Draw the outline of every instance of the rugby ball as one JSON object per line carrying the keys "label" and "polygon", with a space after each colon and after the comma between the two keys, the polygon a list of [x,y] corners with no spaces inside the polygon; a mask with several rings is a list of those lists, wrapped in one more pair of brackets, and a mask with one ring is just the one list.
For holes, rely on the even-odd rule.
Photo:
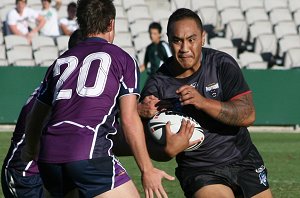
{"label": "rugby ball", "polygon": [[166,139],[165,132],[165,126],[168,121],[170,121],[170,124],[171,132],[176,133],[179,131],[181,124],[182,119],[190,120],[194,125],[194,132],[190,140],[191,141],[199,139],[201,139],[202,140],[198,143],[193,145],[187,148],[185,151],[191,151],[196,149],[200,147],[200,146],[204,140],[205,136],[204,135],[203,130],[199,123],[192,118],[185,115],[179,112],[169,111],[163,111],[158,113],[148,121],[148,128],[150,133],[154,139],[154,140],[160,144],[165,144],[165,137]]}

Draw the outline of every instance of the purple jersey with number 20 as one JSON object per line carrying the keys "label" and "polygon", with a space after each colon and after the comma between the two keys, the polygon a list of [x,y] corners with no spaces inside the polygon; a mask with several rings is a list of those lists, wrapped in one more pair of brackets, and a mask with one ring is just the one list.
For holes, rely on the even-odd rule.
{"label": "purple jersey with number 20", "polygon": [[94,158],[112,155],[111,151],[113,144],[107,135],[116,133],[118,106],[118,100],[122,97],[131,94],[139,95],[139,70],[135,60],[122,49],[99,38],[88,38],[88,39],[61,55],[53,64],[45,76],[38,100],[53,107],[52,108],[51,114],[42,134],[39,161],[49,163],[62,163]]}

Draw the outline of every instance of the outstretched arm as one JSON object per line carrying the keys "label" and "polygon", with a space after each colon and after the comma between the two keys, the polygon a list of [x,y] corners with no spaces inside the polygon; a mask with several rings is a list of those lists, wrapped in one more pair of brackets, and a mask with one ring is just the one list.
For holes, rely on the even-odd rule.
{"label": "outstretched arm", "polygon": [[153,194],[156,194],[157,197],[168,197],[161,183],[163,178],[170,180],[174,180],[175,178],[158,169],[154,168],[148,153],[146,146],[145,137],[143,127],[141,120],[137,111],[137,103],[136,99],[137,99],[135,95],[128,95],[120,98],[120,107],[121,123],[122,127],[126,140],[130,146],[138,166],[140,169],[142,174],[142,178],[144,190],[146,194],[146,197],[152,197]]}

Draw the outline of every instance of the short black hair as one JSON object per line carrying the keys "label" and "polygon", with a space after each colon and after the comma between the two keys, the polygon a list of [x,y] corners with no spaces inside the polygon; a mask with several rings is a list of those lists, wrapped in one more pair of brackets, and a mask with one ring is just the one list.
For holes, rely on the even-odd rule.
{"label": "short black hair", "polygon": [[196,23],[201,31],[203,31],[203,25],[201,20],[199,16],[193,11],[189,9],[185,8],[180,8],[173,12],[172,14],[169,18],[167,26],[167,33],[168,37],[171,31],[171,27],[175,22],[188,18],[193,19]]}
{"label": "short black hair", "polygon": [[67,10],[69,10],[71,8],[76,8],[77,6],[78,5],[74,2],[70,2],[67,6]]}
{"label": "short black hair", "polygon": [[149,26],[148,32],[150,33],[150,30],[153,29],[157,29],[159,32],[160,34],[162,30],[161,24],[160,26],[160,23],[156,22],[152,22]]}
{"label": "short black hair", "polygon": [[68,42],[68,48],[70,49],[74,47],[80,42],[84,40],[84,36],[83,38],[81,31],[78,29],[74,31],[71,35]]}

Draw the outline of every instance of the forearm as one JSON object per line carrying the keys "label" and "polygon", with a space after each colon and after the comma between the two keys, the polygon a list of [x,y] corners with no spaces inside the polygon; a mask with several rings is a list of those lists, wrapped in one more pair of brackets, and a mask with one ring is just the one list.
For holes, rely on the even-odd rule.
{"label": "forearm", "polygon": [[204,99],[201,105],[200,104],[200,109],[202,110],[215,119],[225,124],[236,126],[248,126],[254,123],[255,119],[255,111],[252,99],[252,95],[250,94],[245,94],[239,98],[232,100],[224,102],[222,102],[210,99]]}
{"label": "forearm", "polygon": [[38,150],[41,133],[48,114],[50,110],[50,107],[37,101],[36,102],[31,112],[28,116],[26,121],[25,132],[26,145],[27,149],[26,149],[29,154],[36,154],[35,152]]}
{"label": "forearm", "polygon": [[139,168],[140,168],[141,172],[144,172],[148,170],[153,168],[153,166],[148,153],[145,141],[145,137],[143,127],[139,117],[137,113],[136,115],[132,116],[130,120],[122,120],[122,126],[126,140],[128,143],[134,156]]}
{"label": "forearm", "polygon": [[41,15],[39,19],[38,18],[37,26],[34,28],[33,28],[31,32],[34,33],[36,33],[40,31],[45,24],[46,21],[45,20]]}

